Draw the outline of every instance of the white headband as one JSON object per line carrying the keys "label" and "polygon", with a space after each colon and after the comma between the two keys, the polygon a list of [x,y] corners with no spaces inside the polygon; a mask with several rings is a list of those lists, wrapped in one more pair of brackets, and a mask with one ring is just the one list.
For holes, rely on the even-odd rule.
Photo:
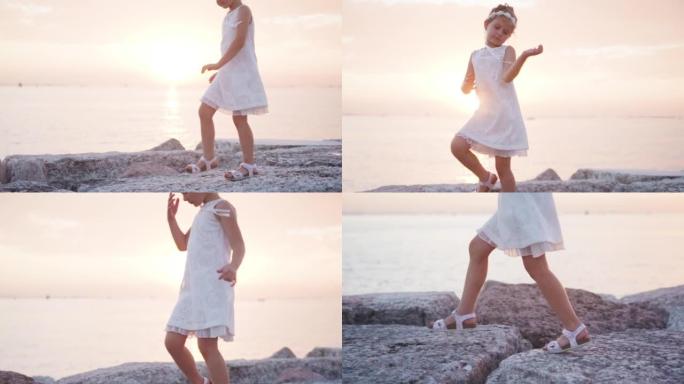
{"label": "white headband", "polygon": [[507,18],[516,26],[517,20],[514,16],[509,13],[505,11],[496,11],[489,14],[488,20],[492,19],[499,16],[503,16]]}

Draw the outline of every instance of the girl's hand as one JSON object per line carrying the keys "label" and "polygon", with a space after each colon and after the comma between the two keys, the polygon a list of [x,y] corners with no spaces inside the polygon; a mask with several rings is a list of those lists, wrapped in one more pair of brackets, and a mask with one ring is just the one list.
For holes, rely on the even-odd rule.
{"label": "girl's hand", "polygon": [[218,72],[216,73],[215,73],[209,78],[209,82],[212,83],[215,78],[216,77]]}
{"label": "girl's hand", "polygon": [[219,66],[215,64],[207,64],[203,66],[202,69],[201,73],[203,73],[207,71],[218,70],[219,68]]}
{"label": "girl's hand", "polygon": [[167,206],[167,216],[168,220],[172,220],[175,219],[175,216],[178,210],[179,202],[179,198],[173,198],[175,197],[174,193],[169,193],[169,196]]}
{"label": "girl's hand", "polygon": [[523,55],[526,57],[539,55],[539,54],[543,53],[543,45],[540,44],[537,48],[535,48],[529,49],[523,52]]}
{"label": "girl's hand", "polygon": [[237,281],[236,274],[236,270],[232,265],[228,264],[226,264],[226,265],[216,271],[219,275],[219,280],[224,280],[232,284],[230,285],[234,287]]}

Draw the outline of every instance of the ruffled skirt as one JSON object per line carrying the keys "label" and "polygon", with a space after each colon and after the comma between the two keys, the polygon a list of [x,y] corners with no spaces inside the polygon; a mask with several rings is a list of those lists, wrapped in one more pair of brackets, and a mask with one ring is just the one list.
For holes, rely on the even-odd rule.
{"label": "ruffled skirt", "polygon": [[498,210],[477,232],[480,238],[491,245],[503,251],[510,256],[528,256],[539,257],[548,252],[564,249],[562,234],[553,199],[551,193],[499,193]]}

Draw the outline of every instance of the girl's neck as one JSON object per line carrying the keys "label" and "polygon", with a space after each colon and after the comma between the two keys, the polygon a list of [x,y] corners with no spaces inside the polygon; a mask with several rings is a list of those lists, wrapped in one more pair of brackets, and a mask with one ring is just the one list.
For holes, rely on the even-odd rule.
{"label": "girl's neck", "polygon": [[487,46],[491,48],[497,48],[501,46],[502,45],[498,45],[498,46],[492,44],[488,41],[486,41],[486,46]]}
{"label": "girl's neck", "polygon": [[207,203],[217,199],[220,199],[220,195],[219,197],[218,193],[207,193],[203,200],[203,204],[207,204]]}
{"label": "girl's neck", "polygon": [[238,1],[234,2],[230,8],[230,11],[232,11],[236,9],[242,5],[242,1]]}

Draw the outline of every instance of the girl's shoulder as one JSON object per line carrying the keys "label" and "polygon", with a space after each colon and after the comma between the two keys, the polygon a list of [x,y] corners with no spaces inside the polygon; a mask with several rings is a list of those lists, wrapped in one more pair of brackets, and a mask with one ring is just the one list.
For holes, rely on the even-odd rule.
{"label": "girl's shoulder", "polygon": [[219,199],[219,201],[215,204],[214,209],[215,207],[215,214],[219,214],[216,212],[219,212],[224,213],[218,216],[233,217],[236,213],[236,211],[233,205],[227,201],[223,199]]}

